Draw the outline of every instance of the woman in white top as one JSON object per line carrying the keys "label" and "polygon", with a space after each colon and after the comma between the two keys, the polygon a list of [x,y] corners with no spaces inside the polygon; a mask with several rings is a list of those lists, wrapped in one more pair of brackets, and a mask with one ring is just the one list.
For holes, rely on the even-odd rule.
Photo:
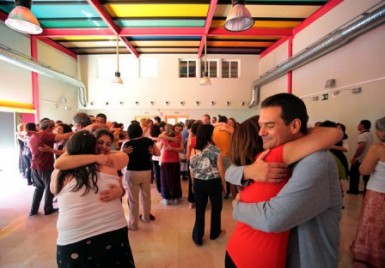
{"label": "woman in white top", "polygon": [[[100,154],[96,156],[96,137],[88,131],[79,131],[67,142],[67,156],[59,160],[68,162],[75,161],[85,163],[81,167],[63,170],[55,170],[52,175],[51,184],[51,191],[57,196],[59,211],[57,226],[58,231],[57,248],[57,261],[58,267],[135,267],[133,258],[128,238],[128,229],[120,199],[112,195],[116,192],[111,192],[111,186],[114,185],[114,189],[122,187],[116,171],[128,163],[128,156],[123,153],[118,153],[108,156]],[[78,160],[81,154],[82,160]]]}
{"label": "woman in white top", "polygon": [[353,253],[354,267],[385,267],[385,248],[384,244],[385,224],[385,136],[385,117],[376,120],[376,135],[381,142],[372,145],[362,162],[359,169],[362,175],[370,175],[362,207],[360,219],[355,239],[351,248]]}

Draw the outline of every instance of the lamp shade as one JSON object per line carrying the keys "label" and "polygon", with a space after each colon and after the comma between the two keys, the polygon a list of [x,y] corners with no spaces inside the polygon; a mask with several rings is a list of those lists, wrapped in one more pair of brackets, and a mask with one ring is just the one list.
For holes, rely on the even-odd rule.
{"label": "lamp shade", "polygon": [[203,76],[200,81],[200,85],[205,85],[203,86],[207,85],[211,85],[211,81],[209,77],[208,78],[208,74],[206,70],[203,74]]}
{"label": "lamp shade", "polygon": [[123,82],[120,76],[120,72],[115,72],[115,76],[113,80],[113,83],[119,84],[123,84]]}
{"label": "lamp shade", "polygon": [[31,1],[25,0],[17,0],[16,3],[16,7],[9,13],[8,17],[5,21],[5,24],[10,28],[16,31],[27,34],[39,34],[43,31],[38,21],[31,11],[30,9]]}
{"label": "lamp shade", "polygon": [[245,0],[233,0],[232,3],[233,5],[228,15],[224,25],[225,29],[229,31],[236,32],[243,31],[248,29],[252,27],[254,23],[254,20],[251,14],[245,6]]}

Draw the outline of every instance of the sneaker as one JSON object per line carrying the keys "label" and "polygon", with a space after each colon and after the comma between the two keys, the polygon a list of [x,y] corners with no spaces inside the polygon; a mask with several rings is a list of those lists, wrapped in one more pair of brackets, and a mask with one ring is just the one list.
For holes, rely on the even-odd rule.
{"label": "sneaker", "polygon": [[170,205],[170,204],[169,200],[165,199],[162,199],[161,203],[164,205]]}
{"label": "sneaker", "polygon": [[155,216],[150,213],[150,219],[151,221],[155,221]]}

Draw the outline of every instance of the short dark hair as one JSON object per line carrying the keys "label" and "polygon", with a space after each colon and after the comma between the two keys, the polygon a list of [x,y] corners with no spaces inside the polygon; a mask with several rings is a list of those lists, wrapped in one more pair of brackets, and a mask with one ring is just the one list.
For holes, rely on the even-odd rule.
{"label": "short dark hair", "polygon": [[281,117],[287,126],[289,124],[295,119],[299,119],[301,122],[301,127],[300,132],[306,135],[307,131],[307,124],[309,119],[306,107],[302,99],[292,94],[286,93],[279,93],[266,98],[261,104],[261,108],[272,107],[281,107]]}
{"label": "short dark hair", "polygon": [[371,126],[371,122],[368,120],[361,120],[360,124],[367,130],[370,130]]}
{"label": "short dark hair", "polygon": [[25,128],[26,131],[36,131],[36,124],[33,122],[28,122],[30,123],[26,123]]}
{"label": "short dark hair", "polygon": [[226,116],[218,115],[218,122],[226,123],[228,119],[227,118]]}
{"label": "short dark hair", "polygon": [[143,131],[140,125],[135,123],[134,124],[130,124],[127,129],[127,134],[130,139],[141,137],[143,133]]}
{"label": "short dark hair", "polygon": [[209,143],[213,143],[212,139],[212,135],[214,127],[213,125],[209,124],[200,124],[197,130],[196,139],[196,144],[195,149],[199,150],[203,150]]}
{"label": "short dark hair", "polygon": [[151,125],[150,132],[150,136],[153,137],[158,137],[161,133],[159,125],[153,125],[152,127]]}
{"label": "short dark hair", "polygon": [[96,118],[99,117],[103,118],[106,123],[107,121],[107,116],[103,113],[98,113],[96,116]]}
{"label": "short dark hair", "polygon": [[91,120],[88,114],[81,112],[79,112],[75,114],[73,118],[74,123],[81,125],[83,127],[85,127],[91,124]]}
{"label": "short dark hair", "polygon": [[40,128],[41,130],[45,130],[49,128],[53,128],[55,126],[55,122],[52,120],[44,120],[40,121]]}

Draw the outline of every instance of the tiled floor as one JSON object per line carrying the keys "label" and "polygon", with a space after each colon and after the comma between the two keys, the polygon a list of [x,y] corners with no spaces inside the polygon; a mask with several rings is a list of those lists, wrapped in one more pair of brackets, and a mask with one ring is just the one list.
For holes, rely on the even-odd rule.
{"label": "tiled floor", "polygon": [[[153,186],[152,193],[152,212],[156,217],[156,221],[146,224],[140,222],[138,231],[128,233],[136,264],[138,268],[161,267],[181,267],[185,268],[194,267],[223,267],[226,242],[234,227],[231,212],[231,200],[224,200],[224,209],[222,213],[223,228],[228,232],[213,242],[205,237],[203,247],[196,247],[191,239],[191,233],[194,220],[194,210],[189,209],[188,204],[185,199],[181,204],[174,206],[165,206],[160,204],[160,197]],[[56,266],[55,247],[57,214],[45,216],[41,213],[37,216],[28,217],[33,190],[33,186],[27,186],[26,181],[13,171],[5,170],[0,171],[0,267],[5,268],[35,267],[42,268]],[[342,235],[341,239],[340,268],[352,268],[351,259],[348,248],[351,243],[355,233],[360,208],[363,196],[353,196],[347,195],[345,199],[345,207],[341,224]],[[186,194],[187,182],[183,181],[184,197]],[[127,216],[127,205],[124,201],[123,205]],[[206,214],[206,220],[209,220],[209,214]]]}

